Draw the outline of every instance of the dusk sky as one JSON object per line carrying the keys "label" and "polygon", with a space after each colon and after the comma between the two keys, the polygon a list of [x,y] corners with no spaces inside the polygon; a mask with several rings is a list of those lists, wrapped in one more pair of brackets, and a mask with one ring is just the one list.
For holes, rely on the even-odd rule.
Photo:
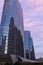
{"label": "dusk sky", "polygon": [[[34,46],[36,58],[43,57],[43,0],[19,0],[21,4],[23,11],[24,25],[24,30],[26,30],[31,31],[31,35],[33,39]],[[0,22],[1,20],[1,19],[3,7],[4,0],[0,0]]]}

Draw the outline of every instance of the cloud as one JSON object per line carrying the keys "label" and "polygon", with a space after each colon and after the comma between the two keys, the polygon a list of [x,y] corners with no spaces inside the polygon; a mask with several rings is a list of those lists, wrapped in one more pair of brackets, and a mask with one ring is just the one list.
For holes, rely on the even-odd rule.
{"label": "cloud", "polygon": [[43,4],[43,0],[26,0],[28,1],[24,0],[29,6],[39,6]]}
{"label": "cloud", "polygon": [[[24,0],[23,1],[23,5],[22,3],[24,14],[25,15],[26,13],[29,17],[30,16],[42,13],[43,11],[43,0],[26,0],[28,1]],[[32,3],[33,3],[33,4],[32,5]],[[40,4],[40,5],[39,6],[39,4]]]}
{"label": "cloud", "polygon": [[41,5],[43,4],[43,0],[34,0],[35,5],[38,5],[36,6]]}
{"label": "cloud", "polygon": [[43,38],[43,33],[40,33],[40,37]]}

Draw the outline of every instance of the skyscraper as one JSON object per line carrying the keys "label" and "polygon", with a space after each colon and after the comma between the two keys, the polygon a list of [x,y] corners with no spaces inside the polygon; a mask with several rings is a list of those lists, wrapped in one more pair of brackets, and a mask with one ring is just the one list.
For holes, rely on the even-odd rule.
{"label": "skyscraper", "polygon": [[33,41],[31,37],[30,31],[24,31],[24,35],[25,47],[26,58],[32,59],[36,59],[35,58],[34,52]]}
{"label": "skyscraper", "polygon": [[[18,0],[6,0],[4,1],[4,8],[3,7],[2,20],[1,20],[1,26],[0,27],[1,27],[1,29],[0,28],[1,32],[0,32],[0,43],[2,43],[2,35],[3,37],[6,36],[6,44],[5,44],[5,54],[9,53],[9,49],[8,48],[10,48],[9,44],[10,44],[10,42],[12,42],[12,44],[15,43],[16,46],[18,45],[16,43],[15,41],[16,39],[14,39],[14,37],[16,38],[15,36],[12,35],[15,33],[17,34],[17,30],[16,30],[16,32],[13,31],[14,30],[14,28],[12,29],[12,31],[10,31],[10,28],[12,28],[11,26],[14,26],[14,24],[15,24],[16,29],[18,29],[19,32],[18,32],[18,34],[20,34],[20,36],[19,35],[16,35],[18,37],[19,36],[20,37],[21,36],[22,42],[20,42],[20,44],[18,42],[19,46],[20,46],[21,43],[22,48],[21,47],[18,49],[19,52],[19,49],[21,49],[21,51],[24,51],[23,47],[24,48],[24,28],[23,28],[23,13],[22,13],[22,9],[20,3],[18,2]],[[10,38],[11,37],[11,35],[13,36],[12,38],[14,39],[13,41],[9,41]],[[13,17],[14,18],[14,21],[11,22],[10,20],[11,20],[11,17]],[[20,56],[23,56],[19,53]],[[13,24],[13,23],[15,23]],[[11,35],[10,34],[11,33]],[[17,49],[17,47],[16,48]],[[13,52],[14,53],[14,51]],[[24,54],[24,52],[23,53]],[[12,24],[12,25],[11,25]],[[10,36],[10,37],[9,37]],[[11,50],[10,51],[11,51]],[[12,53],[11,53],[12,54]]]}

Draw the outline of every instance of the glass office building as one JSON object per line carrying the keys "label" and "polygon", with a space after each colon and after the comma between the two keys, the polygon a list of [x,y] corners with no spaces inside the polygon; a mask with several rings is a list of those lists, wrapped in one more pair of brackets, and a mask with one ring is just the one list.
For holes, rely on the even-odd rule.
{"label": "glass office building", "polygon": [[[21,6],[18,0],[4,0],[4,7],[3,7],[2,20],[1,20],[1,26],[0,27],[1,32],[0,32],[0,43],[2,43],[2,36],[4,40],[4,37],[6,37],[6,39],[5,42],[7,43],[5,44],[5,52],[4,52],[6,55],[7,53],[11,53],[11,54],[13,53],[22,56],[24,55],[24,28],[23,28],[23,13],[22,13],[22,9]],[[12,46],[12,43],[14,47],[12,48],[10,46]],[[17,41],[18,38],[19,37],[19,40],[20,42]],[[13,51],[11,51],[14,48],[14,50]],[[12,29],[12,26],[13,26],[13,29]],[[14,30],[13,32],[12,30]],[[13,36],[12,38],[11,36]],[[21,51],[21,53],[19,53]],[[10,28],[11,28],[11,31]],[[16,28],[16,31],[15,28]],[[14,35],[16,35],[14,36]],[[20,37],[22,37],[20,38]],[[17,46],[17,45],[19,45]],[[18,46],[20,46],[18,47]],[[11,49],[9,50],[9,49]],[[17,50],[17,49],[19,49]],[[21,50],[19,51],[19,50]],[[11,25],[12,24],[12,25]],[[14,31],[15,31],[15,32]],[[19,31],[19,32],[18,31]],[[19,34],[19,35],[18,34]],[[12,41],[11,40],[12,40]],[[21,41],[20,40],[21,40]],[[18,42],[18,43],[17,43]],[[17,51],[17,52],[16,52]]]}
{"label": "glass office building", "polygon": [[24,31],[24,36],[25,48],[26,58],[31,59],[35,59],[34,49],[33,42],[33,41],[31,37],[30,31]]}

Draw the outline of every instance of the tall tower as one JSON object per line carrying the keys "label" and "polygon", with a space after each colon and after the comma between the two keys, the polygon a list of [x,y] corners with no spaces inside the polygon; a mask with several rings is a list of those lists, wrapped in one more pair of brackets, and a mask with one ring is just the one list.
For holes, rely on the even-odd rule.
{"label": "tall tower", "polygon": [[33,42],[30,32],[31,31],[24,31],[24,38],[25,44],[26,56],[28,59],[35,59],[34,49]]}
{"label": "tall tower", "polygon": [[[1,36],[0,34],[1,37],[0,38],[2,39],[2,35],[3,37],[6,36],[6,45],[4,46],[6,46],[5,50],[8,46],[9,38],[8,40],[9,36],[9,28],[11,17],[13,17],[15,21],[14,20],[15,25],[20,32],[23,40],[23,49],[24,47],[24,34],[23,21],[23,15],[21,6],[18,0],[5,0],[4,3],[3,11],[2,15],[1,26]],[[2,40],[1,40],[0,40],[1,43]],[[21,42],[21,44],[22,44],[22,43]],[[6,53],[7,53],[7,52],[6,51]]]}

